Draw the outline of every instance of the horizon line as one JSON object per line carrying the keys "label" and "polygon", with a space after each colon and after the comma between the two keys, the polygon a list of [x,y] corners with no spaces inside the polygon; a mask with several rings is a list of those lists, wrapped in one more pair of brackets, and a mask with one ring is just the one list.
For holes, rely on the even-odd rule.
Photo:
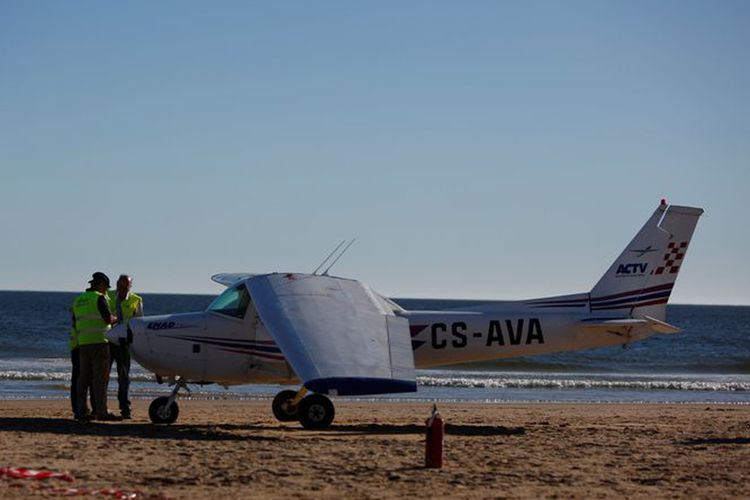
{"label": "horizon line", "polygon": [[[523,301],[532,299],[487,299],[465,298],[416,297],[388,297],[389,299],[398,300],[429,300],[487,302],[506,301]],[[694,306],[716,306],[739,307],[748,307],[750,304],[746,303],[694,303],[668,302],[667,305]],[[81,290],[30,290],[8,289],[0,289],[0,293],[5,292],[28,293],[81,293]],[[219,293],[213,293],[207,292],[203,293],[195,292],[150,292],[142,291],[138,294],[169,295],[219,296]]]}

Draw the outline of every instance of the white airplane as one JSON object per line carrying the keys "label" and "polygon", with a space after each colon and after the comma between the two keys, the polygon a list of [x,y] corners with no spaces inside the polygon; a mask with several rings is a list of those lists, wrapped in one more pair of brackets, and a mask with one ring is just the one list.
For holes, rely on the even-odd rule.
{"label": "white airplane", "polygon": [[665,322],[666,306],[702,209],[662,202],[646,223],[590,292],[520,301],[495,301],[476,306],[436,311],[408,311],[360,282],[323,273],[217,274],[211,279],[228,287],[204,312],[134,318],[107,333],[111,342],[128,342],[134,360],[155,374],[157,381],[175,384],[171,394],[154,399],[148,412],[153,423],[173,423],[180,412],[176,400],[179,391],[189,383],[231,385],[258,383],[300,384],[300,389],[278,392],[271,406],[279,421],[299,421],[305,428],[322,429],[332,424],[335,410],[329,396],[367,395],[418,391],[414,369],[627,344],[658,333],[671,334],[681,330]]}

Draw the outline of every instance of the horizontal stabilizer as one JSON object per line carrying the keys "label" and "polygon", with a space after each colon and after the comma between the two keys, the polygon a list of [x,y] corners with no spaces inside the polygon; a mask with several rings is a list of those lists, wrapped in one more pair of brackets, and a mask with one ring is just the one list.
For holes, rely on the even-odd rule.
{"label": "horizontal stabilizer", "polygon": [[647,316],[643,318],[602,319],[598,318],[593,318],[582,320],[580,324],[586,332],[619,333],[625,334],[629,333],[637,329],[645,328],[656,333],[670,334],[679,333],[680,329],[665,322]]}
{"label": "horizontal stabilizer", "polygon": [[282,351],[288,362],[309,390],[334,395],[361,395],[416,391],[416,380],[408,319],[394,315],[391,310],[384,308],[370,289],[358,281],[319,275],[293,274],[272,274],[253,277],[246,282],[261,320]]}
{"label": "horizontal stabilizer", "polygon": [[667,334],[675,334],[681,332],[680,328],[657,319],[649,316],[644,317],[649,323],[652,329],[658,333]]}
{"label": "horizontal stabilizer", "polygon": [[614,331],[624,333],[626,333],[636,327],[644,326],[648,324],[647,320],[643,319],[618,319],[604,320],[596,318],[581,320],[581,325],[586,331],[593,332],[610,332]]}

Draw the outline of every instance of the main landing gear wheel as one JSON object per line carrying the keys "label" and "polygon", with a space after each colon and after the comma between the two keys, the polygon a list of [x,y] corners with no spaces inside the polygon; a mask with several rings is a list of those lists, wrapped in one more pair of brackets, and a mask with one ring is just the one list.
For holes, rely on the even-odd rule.
{"label": "main landing gear wheel", "polygon": [[171,424],[175,422],[179,414],[179,407],[176,401],[172,401],[170,405],[170,397],[164,396],[154,399],[149,408],[149,416],[152,422],[158,424]]}
{"label": "main landing gear wheel", "polygon": [[289,390],[285,390],[278,393],[274,398],[272,404],[273,415],[281,422],[286,422],[297,421],[298,419],[299,404],[292,404],[297,395],[297,391]]}
{"label": "main landing gear wheel", "polygon": [[334,405],[326,396],[319,394],[313,394],[303,398],[299,405],[298,412],[299,421],[305,429],[324,429],[329,427],[333,420],[335,415]]}

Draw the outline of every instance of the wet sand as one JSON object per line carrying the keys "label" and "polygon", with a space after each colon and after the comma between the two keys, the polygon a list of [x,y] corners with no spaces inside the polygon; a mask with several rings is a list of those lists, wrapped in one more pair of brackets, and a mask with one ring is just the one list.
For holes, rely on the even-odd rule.
{"label": "wet sand", "polygon": [[[335,425],[328,431],[305,431],[297,424],[279,424],[270,413],[270,401],[180,401],[180,420],[171,426],[153,426],[147,419],[147,401],[135,401],[134,420],[126,422],[79,424],[69,419],[68,401],[0,401],[0,466],[45,468],[72,473],[74,483],[47,481],[51,485],[94,489],[114,487],[173,498],[297,497],[308,498],[334,497],[369,498],[398,497],[532,498],[543,497],[692,497],[706,498],[747,497],[750,492],[750,405],[460,404],[438,405],[448,425],[445,446],[445,466],[442,470],[424,469],[424,421],[432,406],[428,403],[372,403],[338,402]],[[50,489],[33,489],[37,481],[0,479],[0,498],[21,498],[53,494]]]}

